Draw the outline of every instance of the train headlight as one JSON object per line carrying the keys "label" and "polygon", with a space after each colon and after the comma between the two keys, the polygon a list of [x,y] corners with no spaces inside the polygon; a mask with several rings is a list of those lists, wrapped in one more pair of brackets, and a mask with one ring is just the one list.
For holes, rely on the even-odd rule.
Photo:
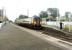
{"label": "train headlight", "polygon": [[36,24],[36,22],[33,23]]}

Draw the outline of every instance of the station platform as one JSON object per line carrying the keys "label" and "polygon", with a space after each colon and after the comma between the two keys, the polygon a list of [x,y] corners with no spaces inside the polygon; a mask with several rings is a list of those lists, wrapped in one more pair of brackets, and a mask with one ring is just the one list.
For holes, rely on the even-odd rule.
{"label": "station platform", "polygon": [[66,42],[53,37],[47,35],[41,34],[43,32],[39,32],[25,28],[21,27],[11,23],[9,23],[5,25],[0,31],[0,50],[72,50],[72,43]]}

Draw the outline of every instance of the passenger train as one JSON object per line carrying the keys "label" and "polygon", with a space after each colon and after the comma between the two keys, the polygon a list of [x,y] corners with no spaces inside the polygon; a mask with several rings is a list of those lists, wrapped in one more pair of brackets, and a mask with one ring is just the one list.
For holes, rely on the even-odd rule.
{"label": "passenger train", "polygon": [[39,29],[41,28],[41,18],[36,16],[34,17],[21,19],[18,19],[14,22],[17,24],[21,26],[22,26],[30,28]]}

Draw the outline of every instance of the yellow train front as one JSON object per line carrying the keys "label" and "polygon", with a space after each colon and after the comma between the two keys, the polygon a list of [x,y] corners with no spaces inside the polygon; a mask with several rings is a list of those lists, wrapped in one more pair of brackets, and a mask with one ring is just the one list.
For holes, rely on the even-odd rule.
{"label": "yellow train front", "polygon": [[33,28],[36,29],[40,29],[41,27],[41,21],[40,17],[33,17],[32,22]]}
{"label": "yellow train front", "polygon": [[17,21],[15,23],[18,25],[29,28],[36,29],[41,29],[41,21],[40,17],[34,16],[36,17],[27,18],[15,20]]}

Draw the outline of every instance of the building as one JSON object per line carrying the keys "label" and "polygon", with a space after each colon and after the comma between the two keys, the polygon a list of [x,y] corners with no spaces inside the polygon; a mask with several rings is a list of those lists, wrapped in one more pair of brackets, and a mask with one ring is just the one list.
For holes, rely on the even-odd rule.
{"label": "building", "polygon": [[5,14],[4,16],[4,10],[2,9],[0,9],[0,24],[4,19]]}

